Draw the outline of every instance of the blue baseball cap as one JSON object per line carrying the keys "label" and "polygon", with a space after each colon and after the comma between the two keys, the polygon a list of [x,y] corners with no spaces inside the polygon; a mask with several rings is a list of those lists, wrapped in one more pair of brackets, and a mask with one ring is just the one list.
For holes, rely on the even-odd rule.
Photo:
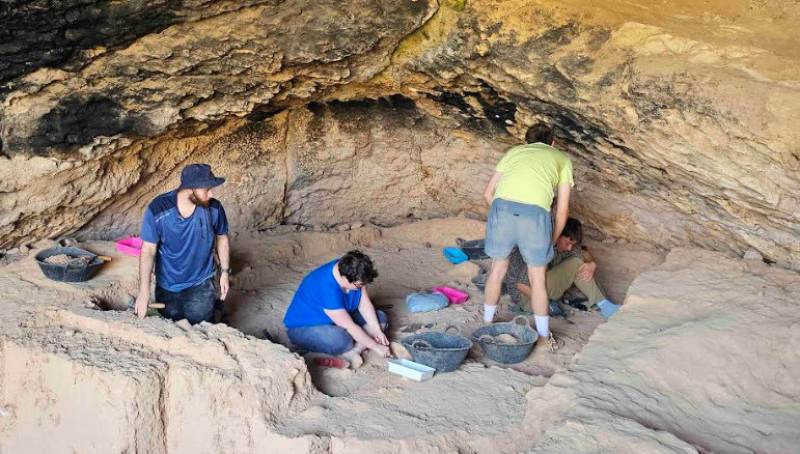
{"label": "blue baseball cap", "polygon": [[193,189],[212,188],[220,185],[225,182],[225,178],[217,177],[212,173],[210,165],[202,163],[200,164],[191,164],[184,167],[181,174],[181,182],[178,189]]}

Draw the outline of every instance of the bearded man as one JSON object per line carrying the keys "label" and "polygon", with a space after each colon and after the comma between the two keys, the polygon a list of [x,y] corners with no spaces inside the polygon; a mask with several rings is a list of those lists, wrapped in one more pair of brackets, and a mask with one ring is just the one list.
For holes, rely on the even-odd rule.
{"label": "bearded man", "polygon": [[217,293],[214,253],[215,245],[220,267],[219,289],[220,299],[225,300],[229,287],[229,249],[228,224],[224,209],[219,201],[213,198],[212,188],[221,185],[226,179],[214,176],[208,164],[191,164],[182,169],[180,186],[174,190],[155,197],[145,211],[140,236],[143,242],[139,263],[140,288],[134,311],[141,318],[145,316],[151,298],[151,276],[155,264],[156,285],[155,294],[156,301],[165,305],[160,311],[161,315],[174,321],[185,319],[192,324],[212,320]]}

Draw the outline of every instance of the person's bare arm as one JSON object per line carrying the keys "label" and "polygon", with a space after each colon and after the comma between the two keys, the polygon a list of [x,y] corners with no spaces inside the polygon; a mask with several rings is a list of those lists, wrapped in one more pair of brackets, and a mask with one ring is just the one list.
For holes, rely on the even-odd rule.
{"label": "person's bare arm", "polygon": [[327,316],[338,326],[346,330],[355,341],[384,356],[389,356],[389,348],[376,342],[374,339],[357,324],[353,320],[349,313],[343,309],[334,309],[336,310],[323,309]]}
{"label": "person's bare arm", "polygon": [[558,186],[555,213],[555,225],[553,231],[553,235],[550,243],[555,244],[556,240],[560,237],[567,220],[569,212],[569,201],[571,188],[569,184],[562,184]]}
{"label": "person's bare arm", "polygon": [[378,343],[382,345],[389,345],[389,342],[382,330],[374,307],[368,295],[366,287],[361,289],[361,296],[359,304],[359,312],[366,322],[365,331]]}
{"label": "person's bare arm", "polygon": [[593,257],[585,247],[581,251],[581,255],[584,263],[579,267],[577,274],[577,279],[584,281],[592,280],[597,269],[597,265]]}
{"label": "person's bare arm", "polygon": [[484,198],[487,204],[487,205],[491,206],[497,184],[502,175],[503,174],[499,172],[495,172],[488,183],[485,189],[484,194]]}
{"label": "person's bare arm", "polygon": [[156,243],[143,242],[139,259],[139,293],[135,305],[135,313],[140,318],[144,318],[148,308],[150,297],[151,278],[157,247]]}
{"label": "person's bare arm", "polygon": [[[216,249],[220,264],[221,270],[229,270],[230,264],[230,253],[229,238],[227,234],[223,235],[218,235],[216,238]],[[228,292],[230,284],[229,277],[229,272],[226,271],[221,273],[220,278],[220,299],[224,300]]]}

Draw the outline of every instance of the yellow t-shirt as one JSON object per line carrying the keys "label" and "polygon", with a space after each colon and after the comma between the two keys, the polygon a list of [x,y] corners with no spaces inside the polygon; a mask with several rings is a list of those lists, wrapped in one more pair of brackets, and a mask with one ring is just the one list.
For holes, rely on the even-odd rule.
{"label": "yellow t-shirt", "polygon": [[571,161],[564,152],[543,143],[535,143],[515,147],[509,150],[496,166],[496,171],[502,173],[495,190],[494,197],[510,201],[540,206],[549,212],[555,195],[556,187],[566,183],[574,187]]}

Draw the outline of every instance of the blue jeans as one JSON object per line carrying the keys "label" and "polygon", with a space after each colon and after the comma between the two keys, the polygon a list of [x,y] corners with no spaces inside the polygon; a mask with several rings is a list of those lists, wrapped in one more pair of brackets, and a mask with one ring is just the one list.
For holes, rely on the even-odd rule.
{"label": "blue jeans", "polygon": [[508,258],[515,245],[519,250],[526,264],[530,266],[544,266],[553,258],[552,235],[552,222],[550,212],[538,206],[503,200],[498,198],[492,202],[487,222],[487,235],[485,243],[485,251],[492,259],[501,260]]}
{"label": "blue jeans", "polygon": [[165,308],[158,310],[163,317],[176,321],[186,318],[190,324],[194,324],[204,321],[210,322],[212,320],[215,302],[217,298],[216,289],[213,276],[200,284],[177,292],[172,292],[157,286],[155,292],[156,301],[165,304]]}
{"label": "blue jeans", "polygon": [[[287,329],[287,334],[290,340],[297,350],[323,353],[331,355],[339,355],[350,350],[354,347],[354,340],[346,330],[334,324],[320,325],[291,328]],[[388,317],[386,313],[376,309],[376,313],[381,329],[385,331],[388,326]],[[354,322],[363,327],[367,323],[359,312],[355,311],[350,314]]]}

